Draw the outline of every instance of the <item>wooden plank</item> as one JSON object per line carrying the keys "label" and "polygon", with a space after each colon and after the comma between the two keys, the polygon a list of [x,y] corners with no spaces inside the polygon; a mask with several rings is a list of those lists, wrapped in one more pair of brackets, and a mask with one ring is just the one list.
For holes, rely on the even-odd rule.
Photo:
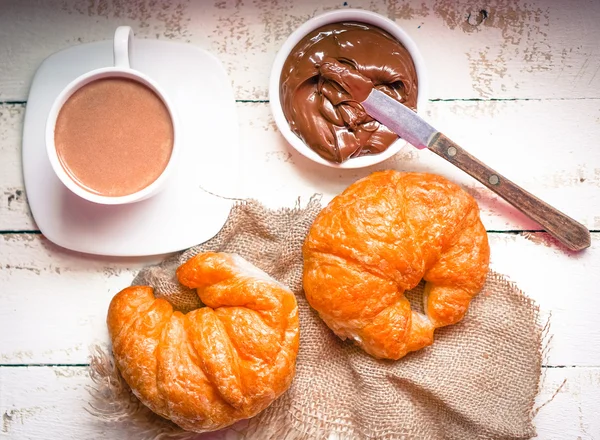
{"label": "wooden plank", "polygon": [[[1,367],[0,372],[0,412],[2,416],[0,439],[22,439],[59,438],[63,439],[102,438],[137,438],[134,428],[123,423],[103,424],[94,419],[85,409],[89,400],[86,387],[92,384],[84,367],[40,367],[18,368]],[[540,440],[553,440],[558,438],[592,440],[600,434],[600,420],[597,416],[597,409],[600,405],[600,368],[564,368],[560,369],[546,369],[541,391],[537,399],[538,406],[549,400],[559,387],[564,383],[552,401],[541,409],[534,420]],[[225,439],[232,440],[238,437],[232,432],[223,431],[202,437],[207,440]]]}
{"label": "wooden plank", "polygon": [[504,274],[539,304],[542,320],[550,319],[550,334],[553,335],[549,347],[548,365],[577,365],[600,366],[600,346],[593,341],[600,340],[600,329],[597,324],[597,314],[592,304],[599,303],[598,288],[600,284],[600,233],[593,234],[591,247],[580,253],[565,251],[557,247],[556,240],[545,233],[525,233],[524,236],[501,234],[490,235],[491,251],[491,268]]}
{"label": "wooden plank", "polygon": [[[2,417],[0,428],[0,439],[111,439],[141,438],[142,431],[126,423],[120,424],[116,423],[104,424],[93,417],[86,409],[90,409],[88,387],[93,385],[84,367],[44,367],[12,368],[0,367],[0,413]],[[203,436],[202,440],[223,440],[237,438],[226,431]]]}
{"label": "wooden plank", "polygon": [[[600,108],[593,101],[570,100],[566,101],[454,102],[432,102],[427,117],[431,123],[475,156],[524,188],[592,229],[600,229],[600,218],[593,206],[600,206],[600,150],[592,148],[600,132]],[[396,156],[377,166],[362,170],[339,170],[327,168],[310,162],[290,147],[273,124],[268,110],[262,114],[254,103],[247,117],[245,106],[239,110],[242,123],[242,163],[246,164],[243,170],[242,182],[246,182],[247,195],[267,201],[274,206],[287,204],[295,196],[309,197],[312,193],[323,193],[325,203],[354,181],[377,169],[393,169],[441,174],[461,184],[476,197],[480,205],[484,223],[489,230],[535,229],[539,227],[461,171],[429,151],[406,147]],[[256,124],[264,127],[262,133],[254,135]]]}
{"label": "wooden plank", "polygon": [[21,152],[22,132],[25,107],[19,104],[0,104],[0,230],[33,229],[37,228],[31,215],[27,201],[23,182]]}
{"label": "wooden plank", "polygon": [[105,322],[107,308],[112,296],[132,280],[135,272],[145,265],[160,261],[159,256],[137,259],[122,259],[95,257],[68,251],[56,246],[39,234],[0,235],[0,301],[3,305],[0,312],[1,343],[0,364],[11,363],[84,363],[88,357],[90,344],[107,341],[108,337]]}
{"label": "wooden plank", "polygon": [[[120,259],[89,256],[66,251],[52,244],[42,236],[25,234],[14,235],[8,234],[0,237],[0,364],[50,363],[55,364],[86,363],[89,355],[89,346],[94,343],[108,344],[105,320],[109,302],[117,292],[128,285],[138,268],[158,260],[154,258],[136,259]],[[600,307],[600,298],[597,294],[597,287],[600,283],[600,233],[593,234],[592,248],[580,254],[566,253],[548,242],[546,233],[537,233],[525,237],[514,234],[490,234],[492,268],[506,275],[540,304],[543,321],[551,314],[551,332],[553,336],[546,365],[600,366],[600,329],[597,324],[597,311]]]}
{"label": "wooden plank", "polygon": [[[591,229],[600,229],[600,217],[596,208],[600,203],[600,149],[593,147],[600,136],[600,107],[593,99],[555,101],[432,102],[428,114],[430,121],[468,151],[535,195],[565,212]],[[256,198],[273,207],[293,205],[298,196],[305,200],[315,193],[322,193],[325,203],[351,183],[375,170],[390,168],[405,171],[431,172],[441,174],[461,184],[479,200],[485,226],[490,230],[539,229],[539,227],[468,176],[428,151],[420,151],[408,146],[393,158],[377,166],[362,170],[337,170],[312,163],[291,148],[278,131],[272,119],[269,105],[264,103],[238,103],[241,132],[241,163],[245,164],[242,170],[240,196]],[[21,169],[21,129],[25,109],[20,105],[0,105],[0,230],[30,230],[36,228],[26,202]]]}
{"label": "wooden plank", "polygon": [[[598,418],[598,408],[600,408],[600,368],[557,368],[555,369],[545,369],[540,392],[536,400],[536,408],[540,408],[535,420],[538,435],[537,439],[570,439],[593,440],[600,438],[600,418]],[[547,402],[546,406],[540,407]]]}
{"label": "wooden plank", "polygon": [[0,11],[0,100],[26,101],[28,87],[35,70],[44,58],[57,51],[76,44],[109,39],[117,25],[131,25],[139,37],[180,41],[195,44],[216,54],[230,73],[238,99],[267,99],[268,78],[274,55],[287,36],[305,20],[324,11],[346,7],[369,9],[392,18],[416,41],[429,67],[430,97],[438,99],[497,98],[600,98],[600,59],[597,55],[597,43],[600,39],[600,3],[594,0],[563,1],[559,0],[493,0],[477,5],[467,1],[426,0],[377,2],[370,0],[341,1],[327,0],[300,2],[289,0],[250,2],[225,0],[208,3],[179,0],[152,2],[139,0],[134,2],[88,0],[41,0],[26,2],[10,0],[2,2]]}

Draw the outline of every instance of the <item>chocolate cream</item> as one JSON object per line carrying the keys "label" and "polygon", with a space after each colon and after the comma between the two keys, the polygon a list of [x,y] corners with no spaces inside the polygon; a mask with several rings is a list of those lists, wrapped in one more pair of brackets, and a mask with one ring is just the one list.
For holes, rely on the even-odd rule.
{"label": "chocolate cream", "polygon": [[324,158],[334,162],[341,163],[352,157],[382,153],[399,137],[366,114],[360,103],[366,99],[373,86],[416,111],[418,80],[412,59],[406,48],[389,34],[378,27],[363,23],[349,22],[326,25],[306,35],[292,50],[283,67],[280,83],[280,96],[283,110],[292,130],[311,148]]}

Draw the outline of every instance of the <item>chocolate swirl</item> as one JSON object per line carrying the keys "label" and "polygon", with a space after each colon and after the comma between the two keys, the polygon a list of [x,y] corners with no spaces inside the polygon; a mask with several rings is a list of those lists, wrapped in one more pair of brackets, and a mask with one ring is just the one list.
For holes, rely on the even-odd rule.
{"label": "chocolate swirl", "polygon": [[380,153],[385,150],[397,139],[397,135],[367,115],[360,103],[367,97],[373,86],[411,108],[416,109],[417,96],[417,75],[411,56],[405,47],[388,33],[372,25],[351,22],[326,25],[306,35],[292,50],[283,67],[280,83],[280,94],[283,110],[292,130],[310,147],[325,159],[339,163],[353,157]]}

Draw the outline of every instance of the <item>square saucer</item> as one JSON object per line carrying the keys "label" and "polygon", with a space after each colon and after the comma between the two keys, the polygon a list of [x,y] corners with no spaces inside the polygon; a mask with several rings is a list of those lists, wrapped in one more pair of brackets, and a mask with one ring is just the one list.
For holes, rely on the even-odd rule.
{"label": "square saucer", "polygon": [[61,247],[85,253],[115,256],[137,256],[169,253],[187,248],[212,238],[224,225],[232,205],[230,198],[236,196],[239,171],[239,128],[234,96],[228,75],[219,60],[208,52],[189,44],[135,39],[130,59],[132,68],[141,71],[157,82],[169,96],[181,123],[180,137],[181,149],[177,164],[163,190],[153,197],[133,204],[112,206],[95,204],[79,198],[64,186],[53,172],[46,151],[44,136],[47,117],[54,100],[66,85],[80,75],[94,69],[113,65],[112,40],[74,46],[52,55],[39,66],[32,83],[26,109],[23,133],[23,160],[24,180],[31,211],[40,230],[47,238]]}

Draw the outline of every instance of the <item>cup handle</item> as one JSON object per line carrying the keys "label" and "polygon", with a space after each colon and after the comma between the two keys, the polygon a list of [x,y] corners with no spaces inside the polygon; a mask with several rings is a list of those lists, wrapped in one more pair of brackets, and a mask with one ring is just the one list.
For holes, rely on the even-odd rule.
{"label": "cup handle", "polygon": [[114,65],[119,68],[130,69],[130,59],[132,52],[134,34],[132,28],[128,26],[119,26],[116,30],[114,36],[114,43],[113,47],[114,59]]}

